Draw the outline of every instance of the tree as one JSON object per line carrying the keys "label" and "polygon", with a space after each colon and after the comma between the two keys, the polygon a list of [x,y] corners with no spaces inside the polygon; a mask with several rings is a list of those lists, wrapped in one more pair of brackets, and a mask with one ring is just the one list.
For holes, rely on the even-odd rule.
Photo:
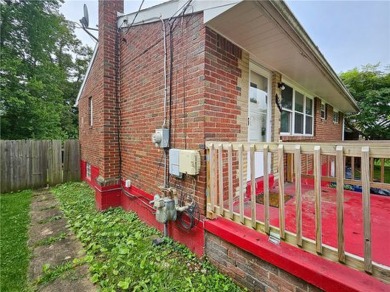
{"label": "tree", "polygon": [[67,21],[59,12],[60,0],[0,0],[1,29],[0,48],[1,65],[0,74],[0,101],[1,139],[52,139],[73,138],[77,137],[77,112],[72,108],[91,54],[91,49],[82,46],[80,41],[74,35],[74,24]]}
{"label": "tree", "polygon": [[379,70],[379,64],[363,66],[361,70],[355,69],[342,73],[339,75],[359,105],[360,111],[357,115],[350,115],[346,117],[346,126],[352,131],[361,135],[367,139],[374,140],[390,140],[390,67],[386,67],[384,71]]}

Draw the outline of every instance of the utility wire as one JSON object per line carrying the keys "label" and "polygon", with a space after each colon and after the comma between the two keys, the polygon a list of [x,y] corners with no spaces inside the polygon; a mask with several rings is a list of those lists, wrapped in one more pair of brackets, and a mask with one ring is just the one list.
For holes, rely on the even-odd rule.
{"label": "utility wire", "polygon": [[130,29],[133,25],[138,15],[142,8],[143,4],[145,0],[142,0],[141,4],[140,4],[139,8],[134,17],[132,22],[128,28],[125,34],[126,35],[129,31]]}

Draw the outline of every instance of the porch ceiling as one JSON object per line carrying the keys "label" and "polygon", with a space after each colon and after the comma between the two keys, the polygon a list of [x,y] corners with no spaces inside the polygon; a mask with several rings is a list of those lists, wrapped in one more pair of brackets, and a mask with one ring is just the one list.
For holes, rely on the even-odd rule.
{"label": "porch ceiling", "polygon": [[307,90],[312,94],[321,98],[343,112],[355,112],[359,109],[352,97],[318,49],[305,32],[286,5],[279,1],[244,1],[211,19],[205,19],[206,25],[221,34],[234,43],[250,53],[252,59],[272,70],[279,72]]}

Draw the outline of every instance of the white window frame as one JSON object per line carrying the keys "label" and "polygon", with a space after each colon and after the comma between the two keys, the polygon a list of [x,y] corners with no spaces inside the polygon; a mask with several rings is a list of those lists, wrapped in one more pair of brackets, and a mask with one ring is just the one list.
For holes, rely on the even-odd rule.
{"label": "white window frame", "polygon": [[325,102],[321,101],[320,116],[322,120],[327,120],[327,104]]}
{"label": "white window frame", "polygon": [[88,112],[89,118],[88,116],[89,120],[89,126],[92,127],[93,125],[93,102],[92,97],[89,97],[88,102],[88,106],[89,110]]}
{"label": "white window frame", "polygon": [[[283,108],[282,104],[281,103],[282,109],[282,111],[290,112],[290,132],[280,132],[281,137],[282,136],[302,136],[313,137],[314,135],[314,98],[301,88],[297,88],[297,87],[285,82],[285,84],[291,88],[293,89],[292,109]],[[295,113],[303,114],[303,133],[295,133]],[[304,96],[303,111],[304,112],[299,112],[295,110],[295,98],[296,92],[298,92]],[[312,126],[311,124],[312,133],[310,134],[306,134],[306,117],[308,116],[312,118]],[[308,98],[312,101],[312,106],[311,115],[307,114],[306,111],[306,104]]]}
{"label": "white window frame", "polygon": [[335,124],[339,124],[340,122],[340,112],[338,110],[334,110],[333,113],[333,123]]}

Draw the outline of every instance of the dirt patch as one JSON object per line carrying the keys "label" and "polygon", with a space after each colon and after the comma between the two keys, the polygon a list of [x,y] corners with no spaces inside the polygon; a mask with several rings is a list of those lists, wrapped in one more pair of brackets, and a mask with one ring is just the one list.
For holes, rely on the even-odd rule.
{"label": "dirt patch", "polygon": [[[273,207],[279,208],[279,193],[271,192],[269,194],[269,204],[272,208]],[[260,204],[264,204],[264,194],[262,193],[256,196],[256,203]],[[290,195],[285,194],[284,197],[284,201],[285,203],[293,197]]]}
{"label": "dirt patch", "polygon": [[81,244],[73,234],[66,226],[67,220],[59,208],[59,204],[53,195],[47,189],[34,192],[30,215],[31,221],[29,231],[29,239],[28,243],[32,256],[29,268],[29,280],[32,286],[38,291],[97,291],[96,287],[89,281],[88,265],[74,265],[73,259],[80,259],[85,255]]}

